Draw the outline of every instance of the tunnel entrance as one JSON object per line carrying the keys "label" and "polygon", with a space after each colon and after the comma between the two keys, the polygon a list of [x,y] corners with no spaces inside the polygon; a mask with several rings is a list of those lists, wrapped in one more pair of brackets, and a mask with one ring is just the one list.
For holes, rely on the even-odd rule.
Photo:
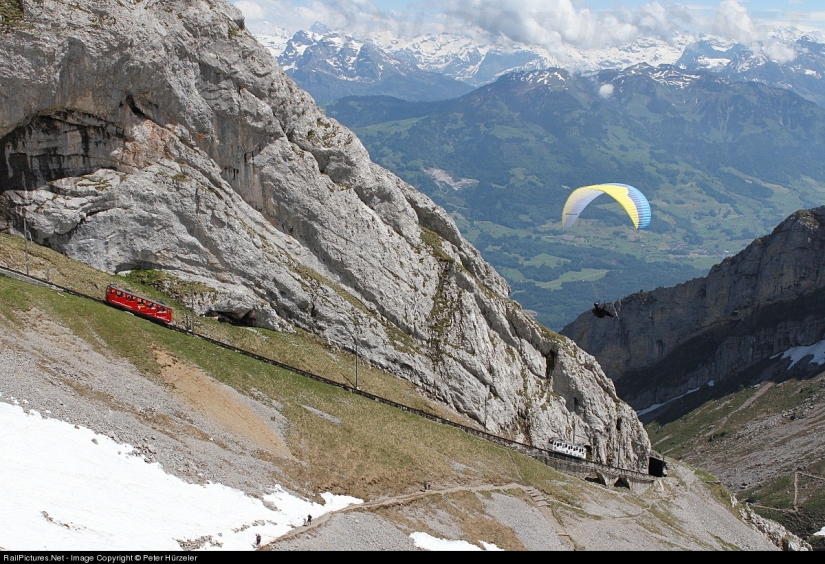
{"label": "tunnel entrance", "polygon": [[649,457],[648,474],[657,477],[662,477],[667,476],[667,464],[662,456],[662,458],[651,456]]}
{"label": "tunnel entrance", "polygon": [[619,488],[623,488],[630,489],[630,485],[626,478],[623,477],[619,477],[613,485],[614,487]]}
{"label": "tunnel entrance", "polygon": [[591,474],[587,475],[584,479],[589,482],[594,483],[600,484],[606,486],[607,486],[606,480],[600,473],[596,472],[592,472]]}

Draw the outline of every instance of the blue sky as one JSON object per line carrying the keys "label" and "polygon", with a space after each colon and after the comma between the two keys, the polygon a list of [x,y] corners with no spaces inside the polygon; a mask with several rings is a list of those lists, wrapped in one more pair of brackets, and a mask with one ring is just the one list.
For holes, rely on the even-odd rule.
{"label": "blue sky", "polygon": [[[812,11],[825,9],[822,0],[744,0],[740,4],[746,5],[750,11],[762,12],[791,11],[803,10]],[[619,6],[634,7],[649,3],[651,0],[584,0],[571,3],[576,6],[586,6],[595,9],[609,9]],[[424,4],[420,2],[416,2],[408,0],[374,0],[374,4],[383,9],[404,9],[414,4]],[[714,8],[718,7],[720,0],[695,0],[681,3]]]}
{"label": "blue sky", "polygon": [[[799,19],[816,12],[825,12],[825,1],[821,0],[740,0],[739,4],[745,7],[752,17],[760,19],[780,19],[784,17],[790,19]],[[634,8],[651,3],[651,0],[581,0],[571,2],[574,7],[589,8],[595,10],[607,10],[619,8]],[[384,10],[400,10],[409,9],[417,4],[421,5],[427,3],[405,0],[374,0],[373,4]],[[709,11],[717,10],[722,0],[693,0],[684,2],[659,2],[663,4],[671,3],[681,4]]]}
{"label": "blue sky", "polygon": [[344,29],[356,33],[387,31],[397,35],[416,35],[423,32],[454,31],[551,47],[564,43],[584,47],[627,44],[638,36],[657,36],[665,39],[676,33],[712,33],[750,44],[765,42],[768,31],[780,26],[792,26],[809,31],[825,31],[825,0],[690,0],[683,2],[663,0],[443,0],[439,3],[403,0],[232,0],[244,13],[252,30],[264,33],[267,27],[278,27],[293,31],[307,28],[317,20],[334,29]]}

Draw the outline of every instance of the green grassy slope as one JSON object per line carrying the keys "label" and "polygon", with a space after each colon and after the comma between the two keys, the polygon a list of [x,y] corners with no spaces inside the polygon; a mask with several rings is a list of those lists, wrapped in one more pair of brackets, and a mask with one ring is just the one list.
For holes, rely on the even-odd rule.
{"label": "green grassy slope", "polygon": [[811,536],[825,525],[825,439],[821,432],[825,417],[825,372],[809,378],[794,378],[778,383],[771,381],[727,391],[705,401],[689,396],[682,400],[683,407],[676,405],[666,419],[657,419],[645,425],[654,449],[670,456],[710,470],[730,483],[735,482],[737,499],[748,501],[757,512],[780,523],[815,546],[825,548],[825,538]]}
{"label": "green grassy slope", "polygon": [[[300,463],[287,470],[295,484],[311,484],[313,490],[340,492],[367,498],[415,489],[424,480],[440,483],[523,483],[551,490],[566,498],[554,483],[571,479],[536,461],[461,432],[255,360],[98,303],[0,276],[0,323],[20,326],[20,313],[35,307],[88,342],[96,350],[126,359],[152,379],[161,372],[153,350],[162,349],[245,394],[262,393],[283,406],[282,412],[290,422],[288,445]],[[314,335],[280,333],[263,329],[236,326],[198,317],[195,331],[351,386],[354,380],[354,356],[328,346]],[[116,283],[173,306],[178,320],[184,312],[183,304],[140,281],[160,279],[160,274],[141,272],[127,279],[97,271],[43,247],[29,244],[29,273],[89,295],[102,297],[107,283]],[[364,364],[359,367],[359,388],[467,425],[476,424],[419,394],[409,382]],[[25,270],[24,242],[18,238],[0,234],[0,265]],[[306,409],[306,404],[341,420],[341,425],[328,425]],[[466,467],[467,472],[456,472],[456,465]]]}

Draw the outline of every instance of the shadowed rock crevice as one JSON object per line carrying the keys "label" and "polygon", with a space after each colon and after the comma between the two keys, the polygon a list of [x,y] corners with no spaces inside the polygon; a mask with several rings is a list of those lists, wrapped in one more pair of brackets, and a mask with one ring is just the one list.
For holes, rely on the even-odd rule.
{"label": "shadowed rock crevice", "polygon": [[0,191],[13,190],[33,190],[50,181],[89,174],[101,168],[117,169],[118,161],[111,154],[122,148],[127,140],[124,128],[91,115],[71,110],[62,110],[39,115],[0,138]]}
{"label": "shadowed rock crevice", "polygon": [[[726,381],[731,376],[736,376],[773,355],[795,346],[801,334],[825,335],[825,287],[803,297],[790,301],[772,304],[758,309],[744,319],[725,321],[678,346],[652,368],[636,371],[628,371],[616,384],[618,394],[636,408],[641,408],[654,403],[661,403],[669,399],[668,394],[654,395],[650,385],[651,380],[657,382],[657,388],[671,388],[682,394],[705,383],[700,381],[690,382],[689,376],[696,373],[710,373],[720,376],[713,381],[718,385]],[[717,353],[724,350],[747,351],[748,355],[738,359],[738,369],[726,372],[716,364],[729,363],[731,359]]]}

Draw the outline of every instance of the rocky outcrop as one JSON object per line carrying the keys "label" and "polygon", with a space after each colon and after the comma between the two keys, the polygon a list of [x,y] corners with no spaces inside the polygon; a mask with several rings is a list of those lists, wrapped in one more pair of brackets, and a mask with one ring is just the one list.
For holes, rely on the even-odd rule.
{"label": "rocky outcrop", "polygon": [[[792,533],[780,524],[769,519],[764,518],[753,511],[748,504],[744,504],[739,510],[739,514],[742,521],[749,523],[775,545],[785,551],[812,551],[812,546],[807,542]],[[739,504],[734,496],[731,496],[731,505],[735,507]]]}
{"label": "rocky outcrop", "polygon": [[[707,277],[695,279],[676,286],[632,295],[614,303],[618,316],[614,319],[598,319],[588,311],[561,331],[596,357],[608,376],[616,383],[620,396],[638,409],[665,402],[706,385],[753,383],[787,371],[792,361],[784,353],[793,347],[809,346],[823,340],[825,331],[825,207],[794,213],[767,236],[756,240],[741,252],[713,267]],[[798,369],[806,370],[806,363],[799,363]]]}
{"label": "rocky outcrop", "polygon": [[565,339],[538,325],[507,297],[510,288],[460,234],[448,213],[372,161],[356,136],[323,113],[277,66],[268,51],[251,37],[238,10],[219,0],[78,0],[74,2],[22,0],[23,18],[0,36],[0,228],[20,235],[26,228],[34,240],[110,273],[154,268],[207,289],[188,298],[197,312],[282,331],[306,329],[345,349],[357,349],[370,362],[410,380],[427,393],[481,422],[493,431],[542,446],[554,435],[589,442],[595,460],[644,471],[650,443],[636,415],[619,397],[593,358]]}

